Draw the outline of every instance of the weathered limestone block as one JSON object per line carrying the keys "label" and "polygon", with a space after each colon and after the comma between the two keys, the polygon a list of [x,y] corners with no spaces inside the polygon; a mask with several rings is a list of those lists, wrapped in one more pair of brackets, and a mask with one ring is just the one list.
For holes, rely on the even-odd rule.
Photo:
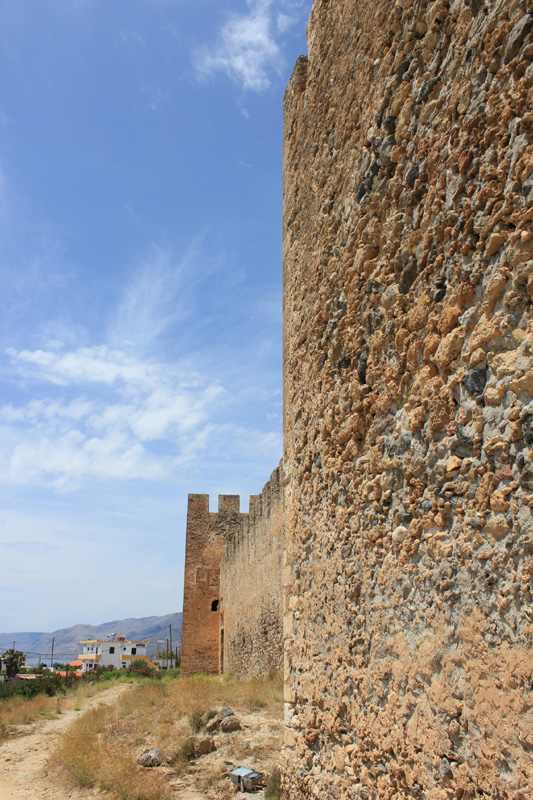
{"label": "weathered limestone block", "polygon": [[196,757],[208,754],[216,750],[216,743],[212,737],[208,736],[199,735],[199,736],[194,737],[194,753]]}
{"label": "weathered limestone block", "polygon": [[234,715],[230,715],[221,720],[220,725],[220,730],[225,733],[236,731],[241,729],[241,724],[238,718]]}

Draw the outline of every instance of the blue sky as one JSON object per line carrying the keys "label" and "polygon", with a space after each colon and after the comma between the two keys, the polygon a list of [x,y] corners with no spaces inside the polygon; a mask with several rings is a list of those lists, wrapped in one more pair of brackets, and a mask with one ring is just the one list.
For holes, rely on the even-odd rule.
{"label": "blue sky", "polygon": [[214,510],[218,493],[239,493],[244,500],[260,491],[282,454],[281,327],[281,209],[282,97],[297,56],[306,52],[305,28],[312,0],[4,0],[0,5],[0,430],[0,631],[53,629],[79,623],[167,613],[181,609],[187,492],[210,493]]}

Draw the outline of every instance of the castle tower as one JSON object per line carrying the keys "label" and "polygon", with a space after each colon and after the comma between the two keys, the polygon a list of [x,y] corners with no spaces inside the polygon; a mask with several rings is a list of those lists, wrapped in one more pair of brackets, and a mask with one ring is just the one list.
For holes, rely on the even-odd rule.
{"label": "castle tower", "polygon": [[181,667],[183,674],[220,672],[222,657],[220,591],[220,562],[227,545],[242,521],[248,515],[240,513],[240,499],[238,495],[219,495],[218,512],[209,512],[209,494],[189,494],[188,501],[182,639],[182,654]]}

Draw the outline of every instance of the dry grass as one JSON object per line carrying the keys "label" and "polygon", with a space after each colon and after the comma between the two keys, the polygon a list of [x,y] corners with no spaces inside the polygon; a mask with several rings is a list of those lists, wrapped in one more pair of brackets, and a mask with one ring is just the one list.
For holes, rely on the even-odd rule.
{"label": "dry grass", "polygon": [[[261,709],[261,713],[279,718],[282,710],[282,682],[278,675],[269,679],[243,681],[235,678],[198,676],[191,678],[142,682],[118,699],[116,705],[99,707],[86,713],[74,723],[63,737],[52,761],[72,783],[80,787],[94,787],[112,792],[118,800],[168,800],[172,796],[167,780],[186,769],[190,755],[191,735],[199,728],[198,718],[207,711],[230,705],[238,712],[244,713]],[[137,766],[138,756],[147,749],[156,747],[162,750],[167,766],[166,770],[150,770]],[[226,791],[221,772],[215,771],[207,779],[220,798]]]}
{"label": "dry grass", "polygon": [[135,741],[137,727],[134,722],[134,716],[125,708],[121,717],[120,704],[114,707],[98,707],[87,712],[70,727],[68,733],[63,736],[53,759],[53,764],[61,767],[75,785],[83,788],[96,787],[113,792],[119,800],[165,800],[170,796],[163,778],[151,772],[143,772],[138,768]]}
{"label": "dry grass", "polygon": [[235,786],[227,776],[227,765],[213,764],[207,767],[204,772],[202,784],[202,788],[209,797],[216,797],[216,800],[235,800]]}
{"label": "dry grass", "polygon": [[74,691],[70,691],[64,696],[50,697],[46,695],[38,695],[33,698],[29,698],[21,696],[15,696],[7,700],[0,700],[0,742],[4,741],[14,735],[19,735],[19,727],[33,723],[41,719],[50,719],[55,717],[61,712],[74,709],[81,710],[86,700],[109,688],[109,683],[80,685]]}
{"label": "dry grass", "polygon": [[42,695],[39,695],[33,698],[28,698],[17,696],[11,698],[0,702],[0,741],[7,739],[14,728],[18,726],[32,723],[41,718],[46,717],[50,718],[56,714],[57,706],[57,699]]}
{"label": "dry grass", "polygon": [[277,715],[283,706],[283,683],[281,677],[276,674],[269,678],[242,680],[232,676],[207,676],[201,675],[188,678],[182,678],[169,684],[169,698],[176,709],[182,714],[198,711],[206,712],[215,706],[222,706],[227,705],[243,711],[253,711],[259,708],[266,713],[273,713]]}

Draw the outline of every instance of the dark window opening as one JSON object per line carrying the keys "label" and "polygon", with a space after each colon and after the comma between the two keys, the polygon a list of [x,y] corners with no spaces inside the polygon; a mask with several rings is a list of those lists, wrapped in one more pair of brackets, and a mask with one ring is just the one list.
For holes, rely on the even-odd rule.
{"label": "dark window opening", "polygon": [[211,611],[215,612],[218,611],[219,601],[220,600],[216,599],[212,601],[211,606]]}
{"label": "dark window opening", "polygon": [[131,650],[131,654],[134,655],[136,654],[136,647],[132,647]]}
{"label": "dark window opening", "polygon": [[114,646],[110,646],[109,651],[110,654],[114,654],[115,650]]}

